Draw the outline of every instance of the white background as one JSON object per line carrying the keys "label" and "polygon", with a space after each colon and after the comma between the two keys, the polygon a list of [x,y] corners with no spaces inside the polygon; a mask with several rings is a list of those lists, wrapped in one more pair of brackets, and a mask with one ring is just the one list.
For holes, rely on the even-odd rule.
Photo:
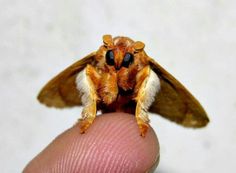
{"label": "white background", "polygon": [[230,0],[134,0],[127,1],[123,0],[116,1],[62,0],[0,0],[0,129],[0,172],[6,173],[11,172],[21,172],[24,166],[55,137],[64,130],[71,126],[79,116],[81,110],[77,108],[68,110],[49,109],[39,104],[36,99],[38,92],[47,81],[67,66],[98,48],[102,42],[102,34],[107,34],[128,36],[146,43],[146,52],[163,66],[184,84],[200,101],[208,113],[211,121],[208,127],[200,130],[188,130],[154,115],[150,115],[152,124],[159,137],[161,148],[161,159],[158,173],[209,173],[234,172],[236,160],[236,77],[236,1]]}

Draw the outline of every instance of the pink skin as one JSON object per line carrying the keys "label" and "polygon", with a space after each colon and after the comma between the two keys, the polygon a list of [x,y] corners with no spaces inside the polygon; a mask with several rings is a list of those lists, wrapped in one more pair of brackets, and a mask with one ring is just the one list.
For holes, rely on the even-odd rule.
{"label": "pink skin", "polygon": [[159,158],[159,144],[156,136],[152,128],[150,127],[144,139],[140,135],[139,130],[134,116],[126,113],[108,113],[110,114],[105,114],[96,118],[92,126],[87,130],[85,134],[79,134],[80,130],[78,124],[60,135],[46,148],[27,165],[23,172],[26,173],[38,173],[49,172],[47,173],[56,172],[54,173],[67,172],[72,173],[81,172],[85,173],[90,172],[128,172],[141,173],[149,170],[149,171],[157,166]]}

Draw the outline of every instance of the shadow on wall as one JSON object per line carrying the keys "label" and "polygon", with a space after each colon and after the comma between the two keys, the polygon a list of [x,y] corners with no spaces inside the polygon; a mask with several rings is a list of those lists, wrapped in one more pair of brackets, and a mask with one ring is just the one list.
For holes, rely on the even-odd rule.
{"label": "shadow on wall", "polygon": [[162,168],[158,168],[158,166],[154,173],[169,173],[171,171],[166,171],[166,170]]}

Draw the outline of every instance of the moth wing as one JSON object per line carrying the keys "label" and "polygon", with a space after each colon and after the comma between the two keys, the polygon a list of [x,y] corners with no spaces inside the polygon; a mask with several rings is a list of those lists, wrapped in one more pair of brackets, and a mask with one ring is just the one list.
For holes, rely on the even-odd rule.
{"label": "moth wing", "polygon": [[81,105],[80,94],[76,87],[76,78],[77,74],[85,68],[87,64],[91,64],[94,60],[94,58],[96,54],[96,52],[94,52],[73,64],[60,73],[47,83],[42,89],[37,97],[39,101],[47,106],[60,108],[76,106],[77,105]]}
{"label": "moth wing", "polygon": [[175,122],[183,126],[196,128],[206,126],[209,120],[205,111],[198,101],[194,97],[182,84],[163,68],[156,62],[152,59],[150,59],[150,65],[153,70],[158,76],[160,79],[161,90],[157,94],[154,101],[149,110],[151,112],[159,114],[163,117]]}

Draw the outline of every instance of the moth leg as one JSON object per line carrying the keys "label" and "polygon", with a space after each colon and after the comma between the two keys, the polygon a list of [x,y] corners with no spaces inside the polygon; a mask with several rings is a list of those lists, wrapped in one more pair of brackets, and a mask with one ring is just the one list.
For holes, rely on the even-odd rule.
{"label": "moth leg", "polygon": [[150,107],[153,102],[155,98],[156,93],[159,91],[160,87],[160,81],[156,74],[150,68],[150,66],[147,66],[141,70],[137,75],[136,79],[137,83],[135,87],[135,91],[136,95],[135,99],[136,101],[136,107],[135,114],[138,126],[139,126],[140,131],[140,135],[144,137],[149,127],[149,120],[147,112],[149,107]]}
{"label": "moth leg", "polygon": [[101,99],[101,101],[107,105],[109,105],[116,100],[118,92],[117,79],[117,74],[115,72],[111,72],[109,73],[102,73],[100,82],[101,80],[99,87],[99,95]]}
{"label": "moth leg", "polygon": [[85,132],[90,126],[93,122],[96,116],[97,109],[97,105],[98,97],[96,91],[96,90],[100,76],[94,67],[90,65],[87,65],[85,69],[79,73],[76,79],[77,87],[81,94],[81,101],[84,107],[82,113],[82,119],[79,121],[81,133],[85,133]]}
{"label": "moth leg", "polygon": [[83,108],[82,115],[82,119],[79,120],[80,129],[80,133],[82,134],[85,133],[85,132],[90,126],[93,122],[96,116],[96,104],[92,103],[92,104],[87,106]]}

